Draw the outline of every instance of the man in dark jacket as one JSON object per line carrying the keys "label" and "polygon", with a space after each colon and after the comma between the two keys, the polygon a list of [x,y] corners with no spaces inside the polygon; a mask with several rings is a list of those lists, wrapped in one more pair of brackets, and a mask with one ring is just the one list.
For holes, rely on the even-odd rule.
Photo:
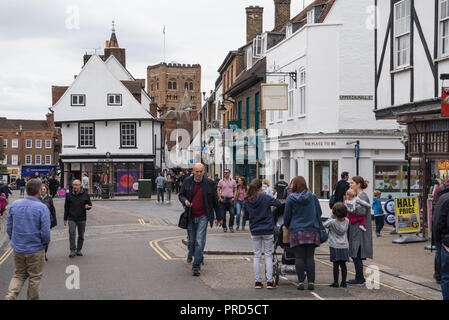
{"label": "man in dark jacket", "polygon": [[179,195],[179,200],[189,213],[187,234],[188,232],[188,263],[192,262],[192,257],[194,257],[192,266],[193,276],[199,276],[201,263],[203,262],[203,253],[206,241],[207,227],[209,221],[211,228],[215,219],[215,224],[221,226],[222,222],[221,216],[214,218],[214,209],[219,215],[218,204],[218,199],[215,185],[213,181],[204,176],[205,168],[203,164],[197,163],[193,169],[193,176],[186,177],[183,182]]}
{"label": "man in dark jacket", "polygon": [[349,177],[349,173],[345,171],[346,172],[342,172],[340,181],[338,181],[335,187],[335,192],[331,200],[330,207],[332,208],[334,203],[340,202],[344,202],[344,197],[346,193],[346,192],[349,188],[349,184],[348,181]]}
{"label": "man in dark jacket", "polygon": [[436,255],[439,255],[440,259],[440,267],[441,285],[443,297],[443,300],[449,300],[449,218],[448,220],[449,212],[449,188],[439,194],[439,199],[435,207],[432,226],[432,244],[437,245],[437,250]]}
{"label": "man in dark jacket", "polygon": [[12,193],[9,187],[7,182],[5,180],[0,187],[0,196],[3,192],[5,194],[7,201],[10,193],[12,196]]}
{"label": "man in dark jacket", "polygon": [[[81,184],[80,180],[74,180],[72,183],[72,191],[66,194],[64,209],[64,226],[66,226],[68,220],[69,226],[70,252],[69,257],[82,256],[81,250],[84,242],[84,235],[86,224],[86,211],[92,209],[92,204],[87,191],[81,188]],[[78,240],[76,243],[76,229],[78,229]]]}

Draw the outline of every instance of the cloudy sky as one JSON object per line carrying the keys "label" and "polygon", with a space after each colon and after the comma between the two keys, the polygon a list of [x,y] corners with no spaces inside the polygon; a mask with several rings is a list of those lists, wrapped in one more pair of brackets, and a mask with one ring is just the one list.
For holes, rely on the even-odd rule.
{"label": "cloudy sky", "polygon": [[[218,76],[217,71],[228,51],[236,49],[244,44],[246,39],[246,22],[245,7],[252,5],[264,6],[264,30],[272,30],[274,25],[274,0],[173,0],[169,1],[143,0],[38,0],[0,0],[0,117],[28,119],[43,119],[51,104],[51,85],[70,85],[82,67],[82,58],[85,52],[94,48],[103,48],[111,33],[111,21],[116,20],[116,33],[120,47],[126,48],[127,68],[135,78],[146,78],[146,66],[161,63],[163,59],[163,25],[166,25],[166,62],[191,63],[199,63],[202,67],[202,91],[208,92],[214,88],[215,81]],[[302,10],[303,0],[292,0],[292,17]],[[312,0],[304,0],[306,5]]]}

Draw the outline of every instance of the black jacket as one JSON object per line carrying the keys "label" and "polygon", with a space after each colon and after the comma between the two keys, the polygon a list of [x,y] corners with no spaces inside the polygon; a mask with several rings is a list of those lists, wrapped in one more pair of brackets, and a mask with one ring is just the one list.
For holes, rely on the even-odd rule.
{"label": "black jacket", "polygon": [[339,181],[338,181],[335,187],[335,192],[334,196],[335,200],[333,200],[334,203],[341,202],[343,202],[344,197],[346,193],[350,186],[348,182],[346,180],[342,179]]}
{"label": "black jacket", "polygon": [[86,210],[85,205],[93,206],[92,205],[90,198],[88,194],[82,187],[80,193],[76,194],[72,191],[72,192],[67,193],[65,201],[64,210],[64,220],[81,221],[86,221]]}
{"label": "black jacket", "polygon": [[449,213],[449,188],[444,191],[445,192],[440,193],[440,196],[436,205],[434,209],[432,220],[432,244],[438,243],[442,243],[449,247],[449,221],[448,217]]}
{"label": "black jacket", "polygon": [[[212,228],[213,225],[214,217],[214,209],[217,216],[216,220],[222,220],[220,213],[218,209],[218,198],[216,190],[214,181],[211,180],[205,177],[201,180],[200,185],[203,191],[203,197],[207,213],[208,220]],[[188,200],[191,204],[192,200],[192,197],[194,181],[194,176],[189,176],[184,179],[181,189],[179,193],[179,199],[182,205],[185,206],[185,201]]]}
{"label": "black jacket", "polygon": [[45,204],[48,208],[50,212],[50,228],[56,227],[57,223],[56,213],[53,201],[50,195],[46,194],[48,195],[44,198],[40,197],[41,202]]}
{"label": "black jacket", "polygon": [[0,196],[3,193],[5,193],[6,199],[8,199],[10,193],[11,195],[12,193],[10,189],[9,186],[0,186]]}

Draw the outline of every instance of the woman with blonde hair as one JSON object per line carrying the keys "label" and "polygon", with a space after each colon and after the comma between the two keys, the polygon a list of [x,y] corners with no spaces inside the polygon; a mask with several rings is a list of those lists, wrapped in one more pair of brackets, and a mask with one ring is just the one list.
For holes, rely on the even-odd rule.
{"label": "woman with blonde hair", "polygon": [[263,179],[262,182],[262,192],[271,196],[273,196],[273,191],[271,187],[270,188],[270,183],[268,179]]}

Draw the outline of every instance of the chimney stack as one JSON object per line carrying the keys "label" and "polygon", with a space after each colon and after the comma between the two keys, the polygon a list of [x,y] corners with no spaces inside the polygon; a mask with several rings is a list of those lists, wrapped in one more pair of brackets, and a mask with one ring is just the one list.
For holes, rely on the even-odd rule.
{"label": "chimney stack", "polygon": [[285,25],[290,19],[291,0],[274,0],[275,8],[275,27],[273,31],[279,32]]}
{"label": "chimney stack", "polygon": [[262,34],[263,32],[263,7],[255,6],[250,6],[246,8],[247,21],[247,25],[246,40],[247,43],[251,41],[258,35]]}

